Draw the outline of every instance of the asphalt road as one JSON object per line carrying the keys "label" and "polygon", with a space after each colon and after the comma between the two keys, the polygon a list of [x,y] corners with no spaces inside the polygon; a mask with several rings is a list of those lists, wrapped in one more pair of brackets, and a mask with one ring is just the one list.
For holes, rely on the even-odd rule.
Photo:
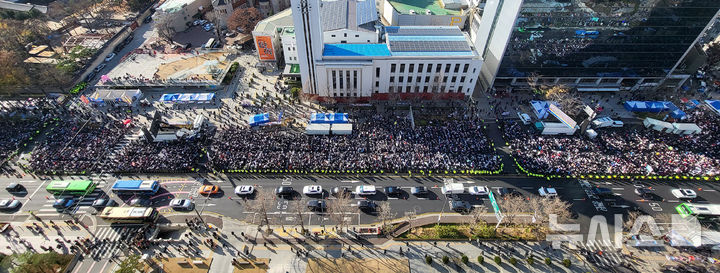
{"label": "asphalt road", "polygon": [[[227,179],[208,178],[207,183],[219,186],[221,192],[208,196],[199,195],[198,190],[203,184],[202,179],[186,175],[172,176],[154,176],[114,177],[107,175],[103,177],[93,176],[89,178],[99,183],[99,187],[69,212],[78,215],[95,212],[90,206],[95,199],[109,197],[125,207],[129,197],[120,198],[109,191],[112,184],[116,179],[143,179],[158,180],[163,188],[151,198],[153,205],[164,215],[182,213],[197,213],[192,211],[173,211],[168,205],[172,198],[193,198],[196,212],[209,212],[248,222],[256,220],[257,215],[246,208],[252,205],[252,197],[247,199],[234,194],[234,187],[242,185],[252,185],[262,191],[271,191],[282,185],[293,187],[296,192],[290,199],[277,198],[270,212],[271,217],[288,225],[297,223],[292,203],[298,201],[304,204],[311,199],[328,199],[330,203],[335,198],[328,193],[335,186],[349,187],[353,191],[357,185],[375,185],[378,190],[376,194],[367,198],[378,202],[387,201],[396,217],[434,212],[448,212],[448,199],[439,191],[444,180],[434,177],[399,177],[395,176],[356,178],[296,177],[288,178],[269,178],[231,177]],[[514,187],[526,196],[537,194],[539,187],[554,187],[558,192],[560,198],[570,202],[583,231],[588,230],[591,217],[603,214],[611,225],[613,214],[623,214],[636,209],[652,214],[674,213],[674,207],[681,202],[670,193],[671,188],[681,187],[695,190],[699,197],[693,202],[702,203],[720,202],[717,183],[702,181],[643,181],[639,182],[653,189],[653,198],[641,198],[634,193],[634,184],[628,181],[589,181],[586,185],[577,180],[548,180],[531,178],[489,177],[455,178],[466,186],[487,186],[495,191],[500,187]],[[51,180],[33,179],[20,179],[1,178],[0,185],[4,186],[12,182],[19,182],[27,189],[27,193],[13,195],[5,191],[0,191],[0,199],[14,198],[23,202],[19,210],[1,212],[0,219],[32,211],[41,216],[49,216],[59,214],[52,206],[55,198],[44,189]],[[334,224],[329,216],[307,210],[304,214],[306,225]],[[368,224],[379,221],[376,215],[358,211],[350,215],[352,224]],[[474,206],[486,206],[489,212],[494,212],[486,196],[475,196],[463,194],[458,197]],[[604,187],[612,190],[614,196],[594,199],[586,194],[586,187]],[[322,196],[308,196],[301,193],[305,185],[321,185],[324,191]],[[384,186],[399,186],[403,192],[400,197],[388,197],[384,192]],[[415,186],[429,187],[430,193],[424,197],[412,196],[409,189]],[[601,202],[607,211],[598,210],[593,202]],[[353,194],[353,198],[360,200],[365,198]],[[82,177],[65,177],[62,179],[78,179]]]}

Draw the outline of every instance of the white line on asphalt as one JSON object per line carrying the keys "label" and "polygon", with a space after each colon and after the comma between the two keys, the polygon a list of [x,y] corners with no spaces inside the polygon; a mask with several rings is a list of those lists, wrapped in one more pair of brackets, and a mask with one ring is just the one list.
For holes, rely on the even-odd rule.
{"label": "white line on asphalt", "polygon": [[716,190],[704,190],[702,191],[709,192],[716,192]]}
{"label": "white line on asphalt", "polygon": [[393,198],[389,197],[386,199],[391,200],[397,200],[400,198]]}
{"label": "white line on asphalt", "polygon": [[41,217],[48,217],[57,216],[58,214],[56,213],[54,214],[35,214],[36,216]]}
{"label": "white line on asphalt", "polygon": [[671,203],[677,203],[681,201],[679,200],[669,200],[666,202]]}
{"label": "white line on asphalt", "polygon": [[530,186],[526,187],[520,187],[523,189],[534,189],[534,187],[528,187]]}
{"label": "white line on asphalt", "polygon": [[36,182],[36,180],[29,180],[25,181],[18,181],[21,183],[29,183]]}
{"label": "white line on asphalt", "polygon": [[572,200],[576,201],[583,201],[587,199],[584,198],[576,198]]}
{"label": "white line on asphalt", "polygon": [[624,188],[612,188],[612,190],[624,190]]}
{"label": "white line on asphalt", "polygon": [[28,198],[28,199],[32,199],[32,198],[39,190],[43,186],[45,182],[43,181],[38,187]]}

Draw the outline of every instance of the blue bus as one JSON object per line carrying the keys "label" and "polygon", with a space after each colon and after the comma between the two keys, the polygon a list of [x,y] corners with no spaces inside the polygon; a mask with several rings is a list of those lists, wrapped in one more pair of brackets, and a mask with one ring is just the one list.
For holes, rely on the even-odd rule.
{"label": "blue bus", "polygon": [[113,185],[111,189],[113,193],[120,195],[152,195],[156,194],[160,187],[159,181],[149,180],[117,180]]}

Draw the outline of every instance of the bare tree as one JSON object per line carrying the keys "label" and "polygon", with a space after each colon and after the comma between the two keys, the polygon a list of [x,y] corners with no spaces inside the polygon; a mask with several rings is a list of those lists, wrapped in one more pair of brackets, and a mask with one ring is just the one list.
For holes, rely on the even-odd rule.
{"label": "bare tree", "polygon": [[352,200],[349,193],[341,192],[337,197],[337,199],[330,202],[329,208],[330,218],[336,223],[336,227],[338,227],[338,233],[342,232],[344,227],[350,224],[352,212],[354,210],[351,204]]}
{"label": "bare tree", "polygon": [[471,231],[473,234],[477,234],[478,229],[482,226],[486,225],[487,223],[484,218],[488,210],[488,208],[484,206],[480,207],[474,207],[470,215],[471,217],[471,221],[470,225]]}
{"label": "bare tree", "polygon": [[176,31],[172,25],[172,19],[170,15],[165,15],[167,16],[162,16],[155,24],[157,31],[159,37],[166,41],[170,44],[174,43],[173,39],[174,35],[175,37]]}
{"label": "bare tree", "polygon": [[301,234],[305,234],[306,230],[304,226],[304,213],[307,209],[306,205],[303,201],[299,200],[295,200],[297,201],[293,201],[291,206],[292,212],[295,216],[294,218],[295,224],[300,226],[301,228]]}
{"label": "bare tree", "polygon": [[385,201],[386,202],[381,202],[377,209],[378,217],[382,222],[381,231],[382,229],[383,233],[387,232],[388,230],[387,222],[395,217],[396,213],[392,212],[391,207],[389,202]]}
{"label": "bare tree", "polygon": [[564,112],[571,116],[577,115],[584,108],[584,104],[574,92],[569,88],[565,86],[561,85],[557,85],[549,88],[543,88],[542,91],[544,96],[546,100],[553,101],[557,102],[562,110]]}
{"label": "bare tree", "polygon": [[539,74],[535,72],[530,72],[526,79],[528,85],[532,90],[533,92],[537,92],[537,90],[539,86],[542,87],[538,84],[539,82],[540,76]]}
{"label": "bare tree", "polygon": [[519,216],[527,211],[527,201],[524,197],[515,195],[509,195],[511,196],[504,197],[498,200],[498,205],[503,216],[503,223],[508,224],[517,224],[524,223],[524,221],[520,221]]}
{"label": "bare tree", "polygon": [[228,28],[232,30],[237,30],[243,33],[250,33],[254,28],[257,23],[263,19],[261,12],[257,8],[251,7],[252,8],[238,9],[234,10],[232,14],[228,17],[227,22]]}
{"label": "bare tree", "polygon": [[271,190],[263,190],[257,189],[256,192],[255,199],[249,202],[250,204],[245,208],[248,210],[254,212],[260,216],[259,223],[259,227],[260,229],[263,225],[267,226],[267,231],[270,232],[270,226],[271,222],[268,213],[271,208],[275,202],[275,197]]}

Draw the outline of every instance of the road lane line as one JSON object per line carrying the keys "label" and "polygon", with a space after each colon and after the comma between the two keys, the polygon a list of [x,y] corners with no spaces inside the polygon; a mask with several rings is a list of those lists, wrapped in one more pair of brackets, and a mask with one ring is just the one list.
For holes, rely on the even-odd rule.
{"label": "road lane line", "polygon": [[624,190],[624,188],[612,188],[612,190]]}
{"label": "road lane line", "polygon": [[45,183],[45,181],[43,181],[38,187],[28,198],[28,199],[32,199],[32,198],[39,190]]}
{"label": "road lane line", "polygon": [[704,190],[702,191],[709,192],[716,192],[716,190]]}

